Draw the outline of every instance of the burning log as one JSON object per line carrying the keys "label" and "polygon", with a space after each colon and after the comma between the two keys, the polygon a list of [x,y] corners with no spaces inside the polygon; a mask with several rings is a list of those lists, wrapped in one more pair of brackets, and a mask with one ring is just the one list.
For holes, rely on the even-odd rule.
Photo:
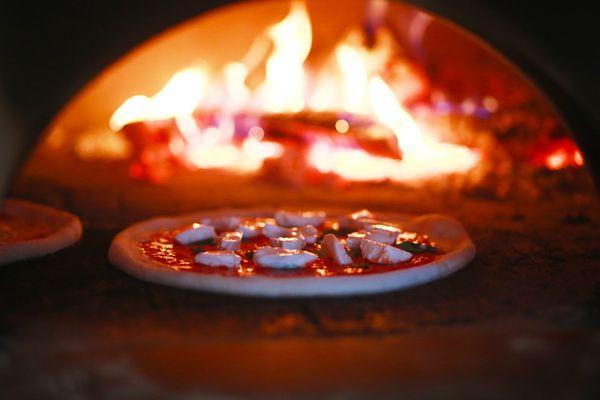
{"label": "burning log", "polygon": [[165,120],[163,121],[152,121],[134,122],[126,125],[122,128],[122,132],[132,145],[133,151],[131,155],[130,176],[135,179],[149,181],[153,183],[159,183],[172,176],[175,171],[183,166],[182,160],[174,153],[171,145],[180,135],[175,125],[174,120]]}
{"label": "burning log", "polygon": [[[234,132],[231,142],[240,147],[246,139],[266,140],[281,144],[303,154],[313,142],[324,139],[337,146],[359,149],[371,154],[379,156],[400,159],[400,153],[392,132],[386,127],[379,125],[367,118],[347,115],[340,119],[336,113],[301,112],[303,113],[258,115],[250,114],[240,114],[234,118]],[[178,169],[189,164],[185,151],[186,142],[190,140],[182,130],[175,118],[165,120],[132,122],[123,127],[122,131],[134,150],[131,156],[130,174],[133,178],[158,183],[169,177]],[[196,112],[193,118],[200,131],[219,124],[218,112]],[[253,130],[260,126],[260,137],[252,137]],[[339,121],[344,121],[346,129],[340,127]],[[372,132],[377,132],[376,137]]]}
{"label": "burning log", "polygon": [[370,154],[397,159],[401,159],[401,153],[399,149],[393,132],[388,128],[377,123],[371,119],[347,114],[341,115],[330,112],[301,112],[288,114],[272,114],[263,116],[260,120],[266,139],[286,141],[290,140],[306,144],[310,144],[318,140],[326,139],[338,146],[360,149]]}

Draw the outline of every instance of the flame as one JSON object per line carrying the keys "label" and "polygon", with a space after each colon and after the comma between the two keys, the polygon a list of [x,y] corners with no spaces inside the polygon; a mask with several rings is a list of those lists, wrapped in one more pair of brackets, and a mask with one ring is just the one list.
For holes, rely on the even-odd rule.
{"label": "flame", "polygon": [[326,141],[319,141],[311,146],[308,156],[309,161],[320,173],[332,173],[350,181],[382,181],[387,180],[410,183],[442,174],[463,172],[467,171],[475,165],[479,159],[479,155],[471,150],[460,146],[438,143],[432,145],[432,149],[426,154],[418,156],[412,156],[399,160],[386,157],[372,155],[363,150],[348,148],[343,148]]}
{"label": "flame", "polygon": [[366,103],[368,80],[368,72],[362,58],[360,53],[354,48],[345,44],[338,46],[335,52],[337,61],[343,76],[343,109],[352,113],[364,113],[368,106]]}
{"label": "flame", "polygon": [[312,33],[310,19],[304,3],[297,1],[292,3],[289,15],[284,19],[269,29],[268,34],[274,43],[274,50],[266,65],[266,81],[261,90],[264,97],[264,110],[272,112],[297,112],[302,110],[304,106],[305,75],[303,65],[310,51],[312,42]]}
{"label": "flame", "polygon": [[374,76],[369,83],[369,99],[373,112],[378,120],[384,125],[388,127],[394,132],[399,146],[402,151],[408,153],[422,151],[423,144],[421,131],[412,116],[400,105],[391,89],[379,76]]}
{"label": "flame", "polygon": [[208,74],[204,69],[197,67],[182,70],[176,73],[158,93],[151,97],[136,95],[126,100],[113,114],[109,122],[111,129],[117,131],[127,124],[140,121],[161,120],[191,114],[198,106],[204,94],[208,79]]}
{"label": "flame", "polygon": [[[334,173],[347,180],[376,180],[413,181],[442,174],[467,171],[479,161],[479,154],[463,146],[439,142],[403,105],[407,99],[422,91],[425,85],[407,60],[394,56],[396,46],[393,36],[383,25],[383,1],[376,2],[377,29],[368,48],[365,33],[354,29],[340,41],[328,59],[316,73],[308,74],[305,64],[312,47],[312,26],[306,6],[302,1],[293,1],[286,17],[266,29],[257,37],[244,57],[226,64],[219,73],[211,77],[206,69],[197,67],[178,71],[159,92],[150,97],[139,95],[131,97],[118,108],[110,119],[110,128],[117,131],[132,122],[174,119],[177,133],[168,142],[169,151],[191,169],[219,168],[244,173],[258,171],[265,159],[281,157],[284,149],[282,144],[264,140],[265,132],[260,125],[240,127],[236,122],[236,116],[249,114],[293,113],[305,110],[342,112],[346,114],[365,116],[394,135],[388,138],[395,143],[401,159],[373,155],[346,142],[317,139],[307,147],[306,163],[322,173]],[[341,135],[352,130],[352,118],[335,119],[334,128]],[[264,81],[251,88],[247,82],[250,75],[260,70],[261,66],[265,68]],[[197,120],[195,113],[199,111],[213,114],[210,122]],[[365,134],[374,138],[382,132],[377,133],[367,130]]]}

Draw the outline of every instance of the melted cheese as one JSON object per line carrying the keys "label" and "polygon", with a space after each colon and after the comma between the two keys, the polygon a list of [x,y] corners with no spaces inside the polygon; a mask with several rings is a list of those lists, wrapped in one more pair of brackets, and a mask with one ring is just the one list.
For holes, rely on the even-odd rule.
{"label": "melted cheese", "polygon": [[364,258],[371,262],[379,264],[394,264],[411,259],[413,255],[409,252],[399,249],[395,247],[380,243],[367,239],[363,239],[361,243],[361,253]]}
{"label": "melted cheese", "polygon": [[215,267],[222,267],[235,268],[239,266],[242,260],[240,256],[231,251],[225,250],[220,251],[209,251],[198,253],[195,257],[195,262],[205,265]]}
{"label": "melted cheese", "polygon": [[263,247],[256,250],[253,257],[253,261],[257,264],[263,267],[280,268],[299,268],[304,267],[311,262],[315,261],[318,257],[316,254],[302,250],[291,250],[280,248],[266,246],[268,247]]}

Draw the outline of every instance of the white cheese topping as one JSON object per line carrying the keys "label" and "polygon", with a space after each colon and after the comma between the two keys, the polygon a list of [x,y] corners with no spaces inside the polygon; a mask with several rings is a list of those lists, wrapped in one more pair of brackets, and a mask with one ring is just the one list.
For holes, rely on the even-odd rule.
{"label": "white cheese topping", "polygon": [[366,228],[366,238],[373,241],[386,244],[394,244],[401,232],[398,228],[388,225],[379,224],[375,225],[372,225]]}
{"label": "white cheese topping", "polygon": [[262,228],[262,234],[267,237],[270,238],[275,238],[284,236],[289,235],[291,235],[294,231],[293,229],[289,228],[282,227],[277,225],[268,223]]}
{"label": "white cheese topping", "polygon": [[244,238],[253,238],[259,236],[262,232],[263,227],[267,224],[275,224],[275,220],[271,218],[252,218],[243,220],[237,228],[238,232],[242,232]]}
{"label": "white cheese topping", "polygon": [[337,219],[340,228],[345,229],[361,229],[364,225],[360,222],[365,219],[372,219],[374,216],[369,210],[363,209],[348,215],[342,216]]}
{"label": "white cheese topping", "polygon": [[339,241],[335,235],[331,234],[326,234],[321,242],[321,247],[323,256],[332,260],[339,265],[347,265],[352,263],[352,259],[347,253],[343,244]]}
{"label": "white cheese topping", "polygon": [[365,238],[361,243],[361,251],[362,257],[374,263],[381,264],[393,264],[411,259],[413,255],[409,252],[399,249],[395,247],[373,241]]}
{"label": "white cheese topping", "polygon": [[257,237],[261,232],[262,228],[255,225],[247,224],[241,224],[237,229],[238,232],[242,233],[243,237],[246,238],[250,238]]}
{"label": "white cheese topping", "polygon": [[226,232],[222,234],[216,239],[216,243],[218,244],[221,249],[234,251],[240,249],[242,237],[242,233],[235,231],[233,232]]}
{"label": "white cheese topping", "polygon": [[363,231],[359,231],[352,233],[348,234],[346,241],[347,244],[350,249],[359,249],[362,241],[365,237],[367,232]]}
{"label": "white cheese topping", "polygon": [[183,231],[177,235],[176,234],[175,240],[180,243],[185,245],[214,238],[216,236],[215,229],[213,226],[206,225],[194,223],[192,227],[193,228]]}
{"label": "white cheese topping", "polygon": [[268,238],[275,239],[285,237],[293,237],[299,235],[303,237],[305,243],[312,244],[316,243],[319,233],[318,229],[311,225],[302,226],[297,228],[289,228],[269,223],[267,223],[262,229],[262,234]]}
{"label": "white cheese topping", "polygon": [[195,257],[195,262],[201,264],[209,266],[217,267],[221,266],[223,267],[234,268],[239,266],[242,260],[240,256],[231,251],[225,250],[220,251],[210,251],[198,253]]}
{"label": "white cheese topping", "polygon": [[298,230],[302,235],[305,239],[307,244],[312,244],[316,243],[318,236],[319,232],[317,228],[312,225],[304,225],[306,226],[299,227]]}
{"label": "white cheese topping", "polygon": [[263,267],[280,268],[297,268],[304,267],[311,262],[315,261],[318,257],[318,256],[310,252],[302,250],[291,250],[275,247],[262,247],[255,251],[253,258],[253,261],[257,264]]}
{"label": "white cheese topping", "polygon": [[220,216],[218,217],[204,218],[201,223],[213,226],[216,230],[223,231],[228,231],[235,230],[240,224],[240,218],[235,216]]}
{"label": "white cheese topping", "polygon": [[277,223],[282,226],[291,227],[297,227],[301,226],[310,225],[317,226],[322,224],[325,220],[326,216],[326,212],[318,211],[296,212],[280,210],[275,213],[275,219]]}
{"label": "white cheese topping", "polygon": [[284,249],[292,249],[299,250],[303,249],[306,245],[306,241],[302,234],[297,232],[293,232],[293,233],[289,235],[276,238],[271,238],[270,242],[273,247],[280,247]]}

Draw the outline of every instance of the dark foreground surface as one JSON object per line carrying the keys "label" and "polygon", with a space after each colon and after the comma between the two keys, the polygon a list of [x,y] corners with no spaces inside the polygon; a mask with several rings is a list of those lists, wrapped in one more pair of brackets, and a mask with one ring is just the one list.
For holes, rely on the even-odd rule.
{"label": "dark foreground surface", "polygon": [[87,229],[80,244],[42,260],[18,263],[0,268],[0,394],[0,398],[130,398],[159,399],[264,397],[353,399],[358,398],[559,398],[596,398],[600,397],[600,208],[596,199],[551,199],[525,204],[476,199],[441,211],[463,220],[479,250],[475,261],[454,275],[428,285],[401,292],[366,297],[277,300],[230,297],[182,290],[136,281],[109,265],[105,252],[116,230]]}

